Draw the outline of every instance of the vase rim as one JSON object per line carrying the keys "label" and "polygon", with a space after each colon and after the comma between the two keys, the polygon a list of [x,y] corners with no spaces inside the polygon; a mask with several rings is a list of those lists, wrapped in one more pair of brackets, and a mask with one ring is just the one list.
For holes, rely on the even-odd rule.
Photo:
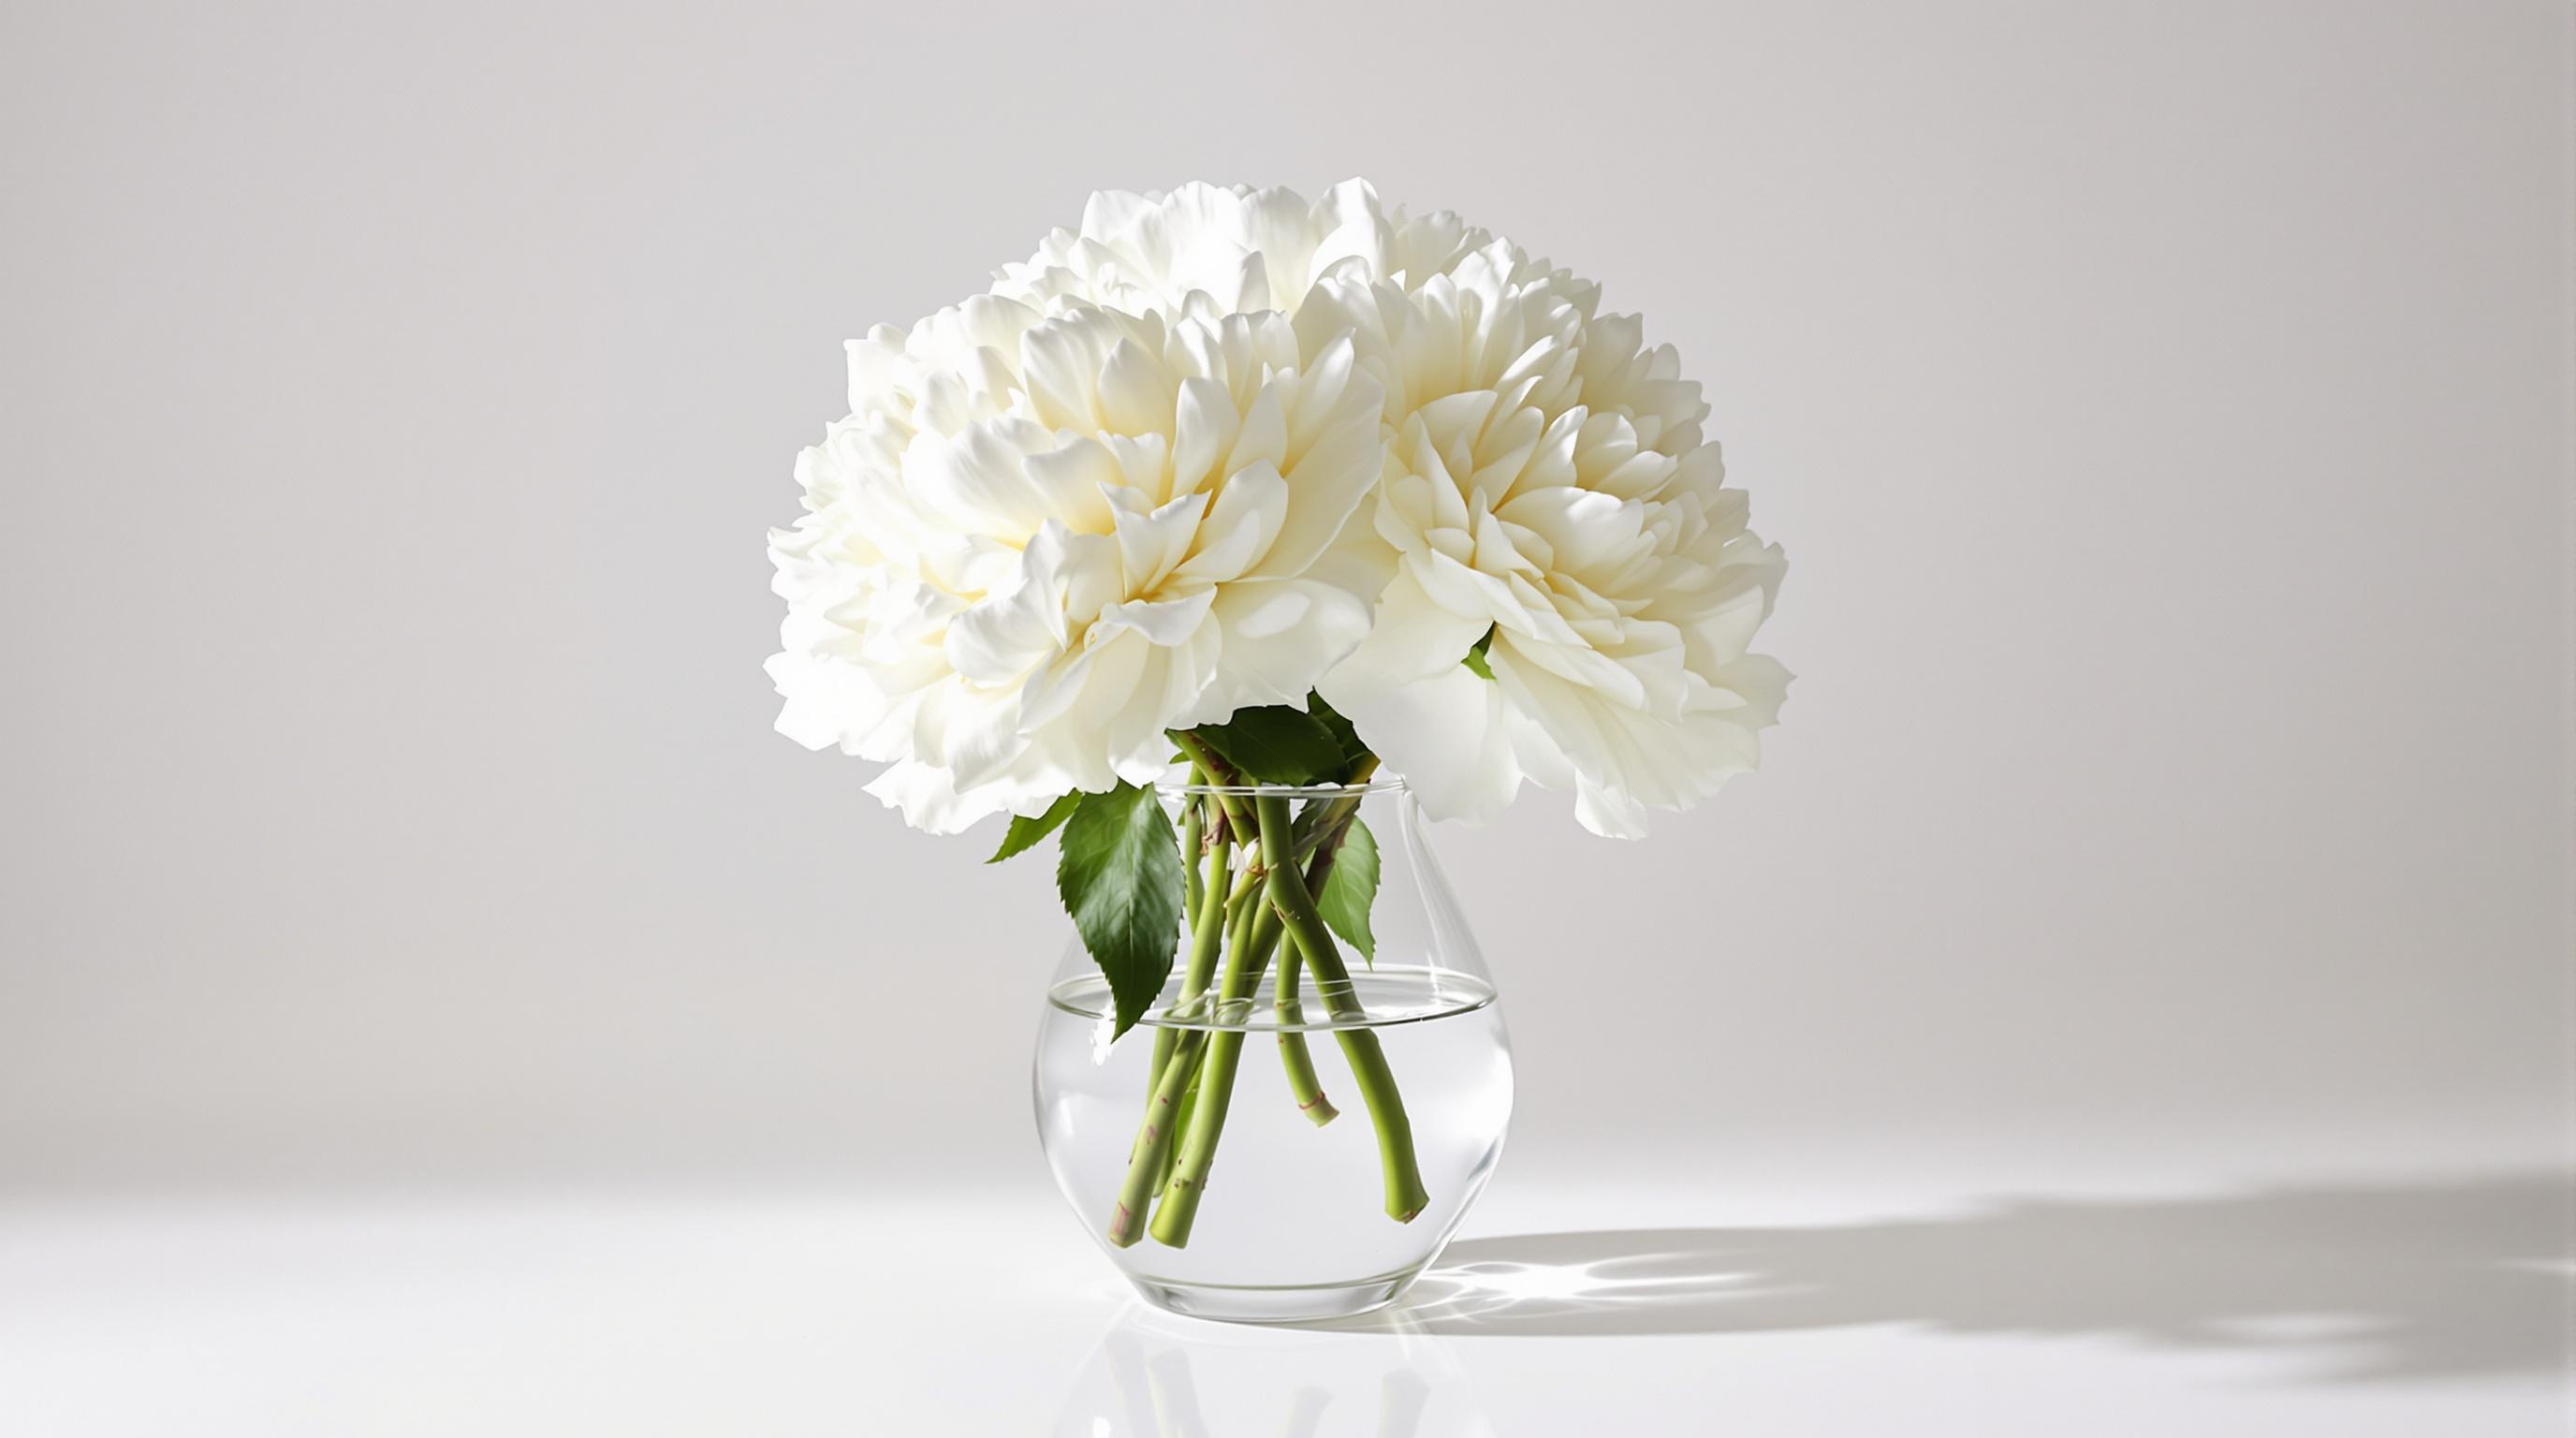
{"label": "vase rim", "polygon": [[1408,785],[1400,776],[1376,777],[1353,784],[1249,784],[1227,785],[1190,783],[1182,781],[1155,784],[1157,794],[1176,796],[1242,796],[1292,798],[1362,796],[1406,791]]}

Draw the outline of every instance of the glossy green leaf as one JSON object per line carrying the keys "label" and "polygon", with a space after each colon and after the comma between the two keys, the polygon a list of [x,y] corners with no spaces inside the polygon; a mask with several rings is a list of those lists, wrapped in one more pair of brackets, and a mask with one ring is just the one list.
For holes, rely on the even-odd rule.
{"label": "glossy green leaf", "polygon": [[1110,984],[1115,1008],[1114,1036],[1129,1029],[1158,996],[1169,975],[1179,941],[1184,890],[1184,872],[1171,823],[1152,790],[1123,784],[1107,794],[1084,794],[1063,829],[1058,870],[1059,894],[1086,948]]}
{"label": "glossy green leaf", "polygon": [[1085,796],[1077,791],[1061,797],[1036,818],[1013,816],[999,848],[986,862],[997,863],[1015,856],[1041,842],[1069,819]]}
{"label": "glossy green leaf", "polygon": [[1365,824],[1354,818],[1340,843],[1321,893],[1317,897],[1317,906],[1330,929],[1373,964],[1375,939],[1370,926],[1370,914],[1380,881],[1380,858],[1374,838]]}
{"label": "glossy green leaf", "polygon": [[1486,634],[1474,644],[1461,662],[1480,678],[1491,681],[1495,678],[1491,668],[1488,654],[1495,635],[1495,629],[1489,628]]}
{"label": "glossy green leaf", "polygon": [[1342,765],[1337,774],[1346,774],[1369,754],[1367,746],[1359,737],[1352,722],[1336,710],[1317,693],[1309,693],[1306,707],[1308,714],[1322,724],[1334,738],[1342,752]]}
{"label": "glossy green leaf", "polygon": [[1239,710],[1225,725],[1201,726],[1195,731],[1224,761],[1252,781],[1275,784],[1301,784],[1338,775],[1343,763],[1343,747],[1329,728],[1311,715],[1287,706],[1268,706]]}

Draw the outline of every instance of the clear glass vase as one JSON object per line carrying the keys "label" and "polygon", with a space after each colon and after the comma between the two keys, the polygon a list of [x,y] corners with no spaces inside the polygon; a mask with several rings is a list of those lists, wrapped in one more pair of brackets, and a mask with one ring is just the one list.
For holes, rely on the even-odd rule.
{"label": "clear glass vase", "polygon": [[[1197,896],[1222,883],[1237,901],[1195,930],[1187,912],[1173,975],[1136,1025],[1111,1044],[1111,989],[1078,940],[1069,944],[1047,995],[1033,1083],[1041,1143],[1062,1192],[1085,1228],[1151,1304],[1205,1318],[1279,1322],[1350,1315],[1388,1304],[1437,1257],[1490,1174],[1501,1150],[1514,1092],[1508,1041],[1490,974],[1425,839],[1426,824],[1400,780],[1321,788],[1169,786],[1161,795],[1193,864],[1192,911],[1207,919]],[[1301,921],[1261,860],[1286,853],[1318,903]],[[1259,815],[1282,817],[1269,851],[1249,831]],[[1351,917],[1365,898],[1365,926]]]}

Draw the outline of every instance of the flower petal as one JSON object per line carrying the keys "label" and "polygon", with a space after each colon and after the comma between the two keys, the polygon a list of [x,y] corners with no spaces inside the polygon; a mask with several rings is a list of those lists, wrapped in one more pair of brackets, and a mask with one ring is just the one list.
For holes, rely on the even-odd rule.
{"label": "flower petal", "polygon": [[1386,689],[1354,690],[1327,678],[1323,696],[1352,721],[1360,736],[1391,770],[1402,775],[1430,817],[1484,823],[1499,815],[1518,791],[1523,776],[1513,748],[1505,696],[1498,686],[1457,664],[1437,674]]}

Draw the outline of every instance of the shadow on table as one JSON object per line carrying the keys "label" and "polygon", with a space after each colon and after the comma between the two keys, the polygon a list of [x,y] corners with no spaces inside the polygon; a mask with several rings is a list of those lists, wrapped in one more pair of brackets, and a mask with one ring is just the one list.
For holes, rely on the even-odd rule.
{"label": "shadow on table", "polygon": [[2013,1200],[1958,1214],[1831,1227],[1667,1229],[1530,1234],[1459,1241],[1395,1308],[1333,1326],[1447,1334],[1602,1335],[1762,1333],[1901,1323],[1952,1333],[2098,1336],[2175,1349],[2263,1351],[2309,1362],[2314,1380],[2358,1382],[2549,1375],[2567,1361],[2569,1217],[2576,1190],[2564,1176],[2516,1174],[2436,1186],[2295,1186],[2231,1195],[2155,1200]]}

